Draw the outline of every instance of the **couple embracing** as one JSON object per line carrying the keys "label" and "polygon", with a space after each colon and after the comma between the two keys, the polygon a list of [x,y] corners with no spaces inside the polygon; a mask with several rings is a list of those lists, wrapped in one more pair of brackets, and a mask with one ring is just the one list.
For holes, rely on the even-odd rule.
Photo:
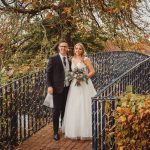
{"label": "couple embracing", "polygon": [[[60,139],[58,129],[59,131],[59,119],[61,116],[61,121],[62,131],[66,137],[74,139],[90,139],[92,136],[92,118],[91,99],[96,93],[96,92],[93,85],[91,80],[90,79],[95,73],[95,71],[89,58],[85,56],[85,49],[83,44],[81,43],[77,43],[74,47],[74,55],[71,60],[68,59],[68,55],[67,55],[69,47],[67,42],[63,41],[62,41],[58,44],[58,48],[59,54],[52,56],[49,60],[47,68],[47,78],[48,92],[49,94],[53,94],[53,102],[54,106],[53,113],[53,123],[54,137],[53,137],[56,141]],[[67,72],[72,72],[76,70],[76,69],[83,70],[87,78],[88,78],[86,82],[77,79],[73,79],[70,84],[70,82],[65,82]]]}

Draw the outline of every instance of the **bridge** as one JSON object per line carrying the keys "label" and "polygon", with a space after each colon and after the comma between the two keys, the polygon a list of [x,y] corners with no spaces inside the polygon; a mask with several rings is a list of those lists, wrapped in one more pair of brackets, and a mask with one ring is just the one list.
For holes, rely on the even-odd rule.
{"label": "bridge", "polygon": [[[42,150],[49,149],[67,149],[86,150],[91,149],[95,150],[102,149],[102,150],[109,149],[116,149],[115,144],[115,137],[112,137],[111,142],[108,147],[106,136],[108,128],[112,127],[114,123],[114,119],[112,116],[112,112],[115,111],[115,107],[120,95],[125,92],[127,86],[132,86],[134,93],[143,94],[150,94],[150,57],[146,55],[133,52],[118,51],[114,52],[102,52],[94,54],[90,54],[89,56],[93,63],[94,67],[96,71],[96,75],[92,79],[94,85],[97,91],[97,95],[92,98],[92,131],[93,137],[91,141],[72,140],[64,138],[63,134],[61,134],[61,140],[58,142],[54,142],[52,138],[52,109],[47,108],[42,105],[47,92],[46,81],[46,68],[38,72],[32,73],[10,82],[0,87],[0,149],[4,150],[19,149],[25,150],[30,149]],[[110,103],[110,108],[108,109],[105,108],[106,103]],[[109,116],[109,120],[107,116]]]}

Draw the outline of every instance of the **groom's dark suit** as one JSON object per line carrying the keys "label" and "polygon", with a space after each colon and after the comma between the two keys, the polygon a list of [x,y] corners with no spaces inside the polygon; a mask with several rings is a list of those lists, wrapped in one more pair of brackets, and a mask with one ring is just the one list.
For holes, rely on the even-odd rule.
{"label": "groom's dark suit", "polygon": [[[61,113],[61,122],[63,119],[65,109],[66,101],[69,88],[70,87],[65,87],[64,83],[65,77],[65,73],[63,65],[63,63],[59,54],[55,56],[54,56],[49,59],[49,62],[47,68],[47,83],[48,87],[52,87],[53,89],[53,100],[54,104],[53,119],[54,134],[58,132],[59,124],[59,117]],[[69,70],[71,70],[71,65],[68,58],[69,66]]]}

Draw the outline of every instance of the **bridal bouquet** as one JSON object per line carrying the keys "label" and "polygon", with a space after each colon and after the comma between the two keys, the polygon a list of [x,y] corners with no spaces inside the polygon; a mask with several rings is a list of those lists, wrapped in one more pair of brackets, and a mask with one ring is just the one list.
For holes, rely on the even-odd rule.
{"label": "bridal bouquet", "polygon": [[68,82],[73,81],[71,80],[76,79],[76,84],[74,85],[79,86],[80,86],[82,81],[86,82],[88,85],[88,78],[87,74],[86,74],[84,69],[82,68],[83,69],[75,68],[74,69],[72,72],[68,72],[66,75],[66,77],[65,81]]}

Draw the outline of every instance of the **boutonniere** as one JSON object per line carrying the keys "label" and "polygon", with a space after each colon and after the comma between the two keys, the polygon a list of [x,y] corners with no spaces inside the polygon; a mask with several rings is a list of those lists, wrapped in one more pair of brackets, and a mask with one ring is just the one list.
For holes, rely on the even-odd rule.
{"label": "boutonniere", "polygon": [[68,56],[68,61],[71,62],[72,58],[72,56]]}

